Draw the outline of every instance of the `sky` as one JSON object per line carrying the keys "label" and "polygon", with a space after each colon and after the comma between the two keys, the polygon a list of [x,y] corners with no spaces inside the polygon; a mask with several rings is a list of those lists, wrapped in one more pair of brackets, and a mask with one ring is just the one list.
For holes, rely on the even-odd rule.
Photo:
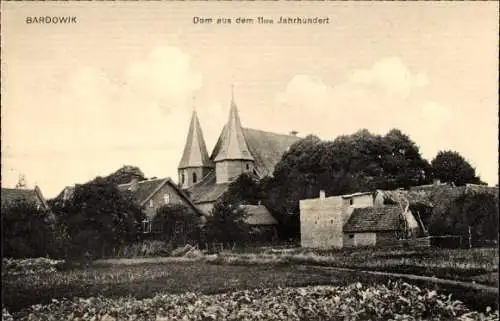
{"label": "sky", "polygon": [[[456,150],[471,163],[483,180],[493,185],[498,183],[498,2],[168,2],[3,2],[2,7],[1,41],[2,187],[13,187],[22,173],[29,187],[38,185],[46,197],[54,197],[66,186],[109,174],[124,165],[139,166],[147,177],[172,177],[175,181],[193,107],[197,112],[210,153],[228,117],[232,84],[242,126],[281,133],[298,132],[302,138],[311,133],[329,141],[342,134],[351,134],[362,128],[382,135],[398,127],[418,145],[423,156],[430,161],[441,150]],[[329,25],[235,24],[236,17],[255,18],[259,16],[278,20],[280,16],[329,17]],[[25,18],[34,16],[75,16],[78,22],[71,24],[27,24]],[[232,18],[232,24],[194,24],[193,17]]]}

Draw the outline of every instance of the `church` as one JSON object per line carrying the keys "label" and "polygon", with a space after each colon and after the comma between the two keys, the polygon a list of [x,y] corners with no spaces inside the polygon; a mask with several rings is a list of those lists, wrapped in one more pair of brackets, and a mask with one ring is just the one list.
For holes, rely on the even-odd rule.
{"label": "church", "polygon": [[275,167],[283,155],[292,144],[300,139],[294,131],[290,135],[280,134],[242,127],[238,113],[238,109],[232,94],[228,119],[210,155],[207,149],[199,119],[195,110],[192,114],[184,150],[178,166],[178,180],[180,188],[186,191],[192,201],[202,213],[209,214],[218,198],[228,189],[230,183],[243,173],[250,173],[260,179],[266,176],[272,176]]}

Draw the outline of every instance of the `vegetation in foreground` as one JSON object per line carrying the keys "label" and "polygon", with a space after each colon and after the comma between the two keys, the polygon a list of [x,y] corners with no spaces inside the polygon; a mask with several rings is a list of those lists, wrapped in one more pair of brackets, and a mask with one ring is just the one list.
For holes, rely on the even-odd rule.
{"label": "vegetation in foreground", "polygon": [[[190,261],[182,261],[125,265],[108,264],[79,269],[72,269],[57,271],[39,271],[38,273],[21,275],[8,273],[3,274],[2,296],[5,307],[12,312],[18,312],[37,304],[48,304],[54,300],[71,299],[78,297],[86,298],[100,296],[116,298],[133,296],[137,299],[149,298],[166,293],[176,294],[191,292],[210,294],[258,288],[294,287],[325,284],[343,286],[356,282],[375,286],[386,283],[391,277],[368,275],[361,272],[345,271],[337,271],[294,264],[254,264],[250,266],[223,264],[207,264],[219,260],[218,256],[209,256]],[[467,303],[470,308],[483,309],[487,306],[496,308],[497,293],[483,293],[481,290],[445,287],[427,283],[416,283],[418,285],[451,294]]]}
{"label": "vegetation in foreground", "polygon": [[[498,311],[493,312],[488,308],[485,314],[470,310],[462,302],[441,294],[404,283],[397,282],[386,285],[367,286],[357,282],[346,286],[313,286],[294,288],[256,289],[212,295],[203,295],[192,293],[186,293],[178,295],[166,294],[159,294],[149,299],[93,297],[86,299],[79,298],[56,300],[47,305],[36,305],[13,315],[16,320],[104,320],[108,321],[121,320],[160,320],[164,321],[189,320],[355,320],[498,320]],[[6,320],[13,320],[11,315],[4,308],[2,317]]]}

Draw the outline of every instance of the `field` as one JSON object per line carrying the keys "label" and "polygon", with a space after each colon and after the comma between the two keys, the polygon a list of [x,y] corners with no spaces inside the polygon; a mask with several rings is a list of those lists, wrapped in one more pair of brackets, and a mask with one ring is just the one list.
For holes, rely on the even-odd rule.
{"label": "field", "polygon": [[301,249],[294,249],[279,251],[270,249],[257,253],[223,253],[217,260],[222,264],[233,264],[237,265],[258,264],[300,264],[352,268],[362,270],[379,271],[410,274],[430,276],[454,280],[479,283],[492,286],[498,286],[498,276],[499,254],[498,248],[452,249],[420,248],[418,249],[364,249],[333,251],[324,251]]}
{"label": "field", "polygon": [[[16,274],[4,274],[2,287],[3,305],[17,320],[57,320],[78,318],[84,320],[182,320],[181,315],[188,315],[187,320],[345,320],[340,316],[354,315],[348,320],[389,320],[389,315],[396,320],[498,320],[498,313],[486,308],[490,306],[496,309],[496,298],[489,293],[425,284],[410,285],[385,276],[368,275],[360,271],[333,270],[324,266],[337,266],[394,270],[402,260],[414,269],[430,274],[445,268],[447,275],[463,279],[481,276],[486,284],[491,284],[491,278],[483,276],[498,272],[498,254],[489,249],[476,249],[465,254],[464,250],[417,250],[317,252],[292,251],[278,253],[268,250],[260,253],[246,254],[228,253],[188,260],[180,258],[139,259],[97,262],[93,267],[43,271],[22,275]],[[482,316],[473,310],[482,311]]]}

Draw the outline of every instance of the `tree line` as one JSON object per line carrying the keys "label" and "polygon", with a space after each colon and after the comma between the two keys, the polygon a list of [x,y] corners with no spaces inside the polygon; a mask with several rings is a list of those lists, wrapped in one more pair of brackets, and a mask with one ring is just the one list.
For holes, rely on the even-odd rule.
{"label": "tree line", "polygon": [[[273,176],[260,179],[248,174],[243,174],[230,184],[229,188],[216,203],[211,215],[199,222],[200,218],[183,206],[169,205],[160,209],[153,224],[160,227],[165,238],[179,242],[196,241],[244,242],[248,239],[249,227],[244,221],[246,212],[239,206],[245,204],[264,204],[279,222],[281,239],[300,238],[299,200],[318,197],[320,189],[328,195],[339,195],[362,191],[387,190],[429,184],[435,179],[453,183],[458,186],[470,183],[483,184],[472,166],[459,153],[452,151],[440,151],[430,163],[423,158],[417,145],[406,135],[395,128],[384,135],[375,135],[366,130],[361,130],[351,135],[340,136],[331,141],[320,140],[317,136],[310,135],[293,144],[275,167]],[[141,240],[144,214],[129,192],[118,191],[117,184],[126,183],[132,178],[146,179],[139,167],[125,166],[107,177],[98,177],[87,183],[76,187],[71,201],[63,203],[53,200],[49,202],[52,209],[50,213],[38,210],[31,204],[22,203],[2,209],[2,239],[4,255],[18,257],[35,256],[72,257],[87,252],[96,257],[108,254],[112,249]],[[495,208],[498,216],[498,203],[485,196],[476,200],[458,199],[447,212],[450,216],[433,219],[431,230],[444,233],[454,230],[461,231],[472,224],[480,224],[479,234],[490,235],[497,226],[489,213]],[[481,213],[474,217],[473,212]]]}

